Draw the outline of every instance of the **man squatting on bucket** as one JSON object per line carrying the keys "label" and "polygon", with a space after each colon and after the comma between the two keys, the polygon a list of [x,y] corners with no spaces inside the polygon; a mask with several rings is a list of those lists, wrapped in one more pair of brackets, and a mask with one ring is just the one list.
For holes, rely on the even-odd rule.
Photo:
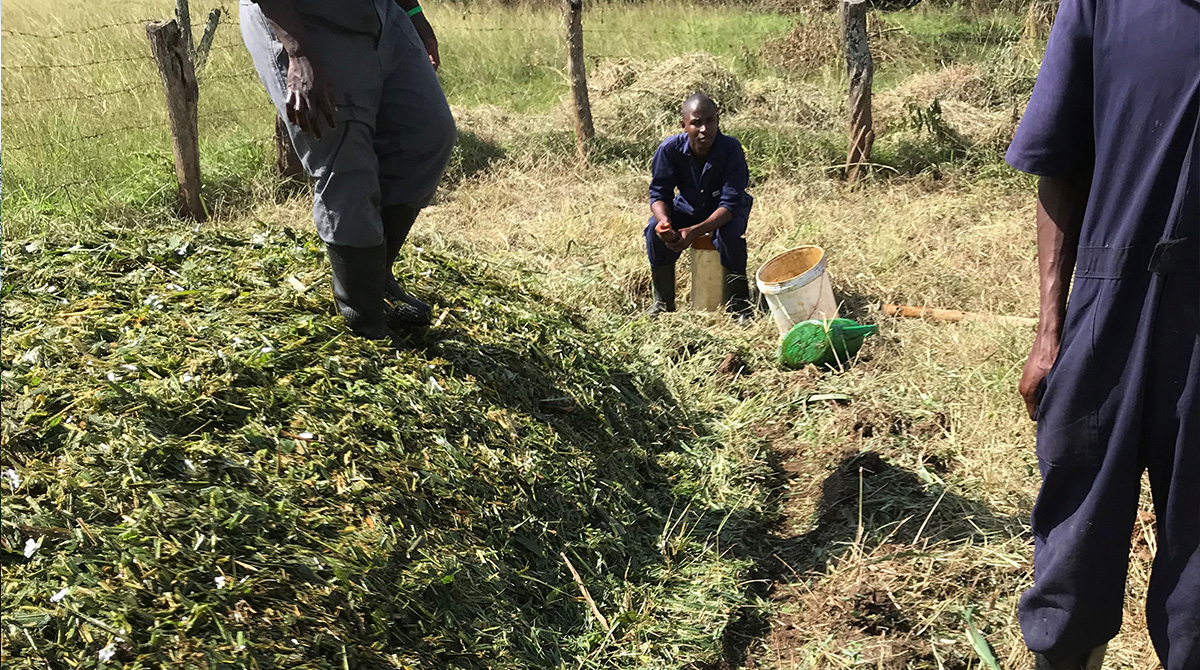
{"label": "man squatting on bucket", "polygon": [[1032,513],[1035,575],[1018,608],[1020,624],[1039,670],[1100,670],[1107,643],[1121,628],[1131,538],[1137,512],[1142,472],[1148,471],[1156,519],[1157,548],[1147,594],[1146,624],[1164,670],[1200,670],[1200,4],[1195,0],[1062,0],[1032,96],[1006,157],[1015,168],[1039,176],[1037,230],[1041,309],[1037,334],[1019,386],[1031,416],[1037,420],[1037,457],[1043,483]]}
{"label": "man squatting on bucket", "polygon": [[649,193],[652,215],[644,232],[652,276],[653,302],[648,312],[651,317],[675,310],[676,284],[675,265],[681,253],[700,237],[710,233],[725,272],[723,297],[729,311],[740,316],[751,313],[747,275],[747,249],[744,237],[753,199],[746,191],[749,175],[744,152],[738,140],[719,131],[719,108],[706,94],[696,93],[684,101],[681,112],[683,132],[664,140],[654,155]]}
{"label": "man squatting on bucket", "polygon": [[279,114],[286,119],[290,138],[303,166],[315,180],[313,213],[317,231],[328,249],[336,304],[351,331],[370,339],[392,340],[391,326],[418,327],[430,323],[430,306],[406,293],[391,271],[419,211],[431,201],[456,139],[455,125],[435,72],[438,61],[437,41],[416,0],[240,0],[241,32],[257,71]]}

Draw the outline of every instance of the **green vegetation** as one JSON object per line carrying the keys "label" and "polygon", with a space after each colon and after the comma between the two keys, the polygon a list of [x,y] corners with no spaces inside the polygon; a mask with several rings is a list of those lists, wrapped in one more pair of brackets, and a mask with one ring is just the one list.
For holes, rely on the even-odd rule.
{"label": "green vegetation", "polygon": [[[721,442],[690,429],[703,418],[678,401],[643,357],[627,355],[645,328],[589,332],[571,311],[519,287],[526,277],[452,250],[410,256],[405,268],[418,277],[433,273],[446,302],[443,326],[416,337],[398,354],[346,335],[328,315],[320,245],[284,230],[243,234],[113,230],[66,245],[6,244],[4,427],[5,462],[21,473],[5,499],[4,545],[20,550],[31,537],[42,546],[19,568],[5,568],[8,652],[58,663],[112,643],[124,663],[296,667],[301,659],[317,668],[448,664],[458,667],[546,667],[595,654],[627,656],[620,667],[669,667],[678,654],[701,657],[719,641],[725,620],[745,599],[738,579],[746,561],[722,555],[714,541],[737,542],[756,515],[753,458],[714,470],[728,456]],[[579,569],[614,626],[612,637],[587,620],[559,554]],[[116,637],[88,623],[89,614],[120,633]],[[57,605],[48,598],[64,587],[69,594]]]}
{"label": "green vegetation", "polygon": [[[844,185],[843,77],[834,16],[813,4],[793,15],[741,5],[593,4],[584,19],[598,137],[591,165],[575,161],[557,5],[433,4],[427,9],[442,41],[443,77],[461,138],[437,203],[423,213],[400,263],[418,295],[433,300],[439,324],[393,352],[349,337],[335,317],[306,187],[280,184],[271,171],[273,116],[230,19],[201,78],[201,146],[209,222],[198,228],[172,217],[173,177],[159,86],[137,23],[36,38],[170,13],[163,2],[94,3],[46,11],[44,0],[14,0],[3,4],[3,314],[0,459],[2,577],[0,651],[5,668],[182,667],[237,668],[780,668],[978,669],[984,637],[1002,668],[1029,664],[1015,622],[1016,599],[1032,577],[1026,519],[1037,485],[1032,428],[1014,391],[1030,332],[995,320],[948,324],[885,318],[885,301],[1032,317],[1036,303],[1032,181],[1005,168],[1000,157],[1037,71],[1040,5],[977,2],[874,13],[876,166],[865,184]],[[845,371],[781,370],[774,361],[779,335],[768,318],[742,329],[720,315],[684,312],[651,323],[639,317],[650,293],[640,234],[645,222],[646,163],[658,140],[674,128],[674,104],[693,87],[719,92],[724,127],[747,146],[756,200],[748,235],[752,268],[799,244],[823,245],[842,315],[880,328]],[[1110,648],[1112,669],[1146,668],[1153,654],[1139,622],[1153,540],[1146,510],[1131,565],[1127,627]],[[566,561],[578,572],[606,625],[581,594]]]}

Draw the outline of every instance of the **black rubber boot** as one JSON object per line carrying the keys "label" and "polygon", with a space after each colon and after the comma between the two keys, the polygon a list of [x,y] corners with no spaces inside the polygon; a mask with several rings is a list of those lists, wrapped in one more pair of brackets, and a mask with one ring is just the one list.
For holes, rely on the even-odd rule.
{"label": "black rubber boot", "polygon": [[1101,670],[1107,645],[1102,645],[1076,658],[1063,661],[1052,662],[1041,654],[1035,654],[1035,670]]}
{"label": "black rubber boot", "polygon": [[666,266],[651,266],[651,273],[653,296],[653,302],[647,312],[648,317],[655,318],[664,313],[676,311],[676,276],[674,264]]}
{"label": "black rubber boot", "polygon": [[387,251],[384,245],[366,248],[327,244],[326,248],[330,261],[334,296],[340,313],[351,331],[358,336],[374,340],[393,340],[393,336],[384,319],[384,301],[383,290],[385,269],[384,264]]}
{"label": "black rubber boot", "polygon": [[386,305],[386,316],[388,320],[399,325],[414,327],[428,326],[431,322],[432,310],[428,304],[408,294],[396,279],[393,270],[396,259],[410,232],[418,213],[417,209],[404,205],[384,207],[381,214],[386,241],[387,254],[384,281],[384,294]]}
{"label": "black rubber boot", "polygon": [[745,274],[726,272],[724,279],[723,300],[727,310],[740,321],[745,321],[753,317],[753,307],[750,301],[748,279]]}

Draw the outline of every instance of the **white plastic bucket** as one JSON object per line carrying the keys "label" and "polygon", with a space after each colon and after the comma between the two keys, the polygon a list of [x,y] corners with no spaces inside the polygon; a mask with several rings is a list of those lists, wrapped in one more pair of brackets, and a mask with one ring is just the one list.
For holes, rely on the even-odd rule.
{"label": "white plastic bucket", "polygon": [[802,246],[782,253],[766,262],[756,273],[756,283],[761,293],[765,298],[781,335],[785,335],[797,323],[812,319],[832,319],[838,317],[837,305],[833,295],[830,278],[826,270],[826,259],[823,249],[818,246]]}
{"label": "white plastic bucket", "polygon": [[724,270],[721,264],[719,252],[715,248],[709,237],[705,236],[696,240],[689,250],[689,256],[691,272],[691,287],[690,302],[692,310],[718,311],[722,308],[724,287]]}

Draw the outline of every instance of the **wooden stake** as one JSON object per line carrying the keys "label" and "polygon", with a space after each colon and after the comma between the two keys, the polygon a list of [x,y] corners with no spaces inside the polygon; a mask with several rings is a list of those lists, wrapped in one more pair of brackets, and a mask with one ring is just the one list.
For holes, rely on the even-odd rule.
{"label": "wooden stake", "polygon": [[205,28],[202,34],[199,44],[196,49],[194,56],[195,69],[198,73],[202,72],[207,61],[219,22],[222,15],[222,9],[215,8],[210,11]]}
{"label": "wooden stake", "polygon": [[849,123],[849,146],[847,160],[847,180],[852,183],[860,178],[863,167],[870,164],[874,138],[871,103],[873,76],[873,60],[868,44],[866,15],[867,7],[866,0],[843,0],[841,10],[849,83],[849,94],[847,104]]}
{"label": "wooden stake", "polygon": [[147,23],[146,32],[163,84],[166,97],[178,187],[179,210],[181,215],[199,221],[206,220],[206,214],[201,198],[201,179],[199,158],[197,121],[198,87],[191,58],[185,47],[179,25],[173,21]]}
{"label": "wooden stake", "polygon": [[887,316],[913,318],[925,318],[937,321],[958,322],[970,320],[985,321],[995,321],[1025,326],[1036,326],[1038,320],[1033,318],[1003,315],[999,316],[953,310],[890,304],[883,304],[883,311]]}
{"label": "wooden stake", "polygon": [[564,15],[568,48],[568,65],[573,101],[578,152],[581,160],[587,161],[590,145],[594,137],[594,128],[586,81],[586,68],[584,60],[582,20],[582,0],[563,0],[562,6]]}
{"label": "wooden stake", "polygon": [[565,563],[580,591],[583,598],[588,604],[595,618],[607,634],[611,632],[611,627],[608,621],[600,611],[594,600],[592,598],[580,576],[564,552],[560,552],[560,556]]}
{"label": "wooden stake", "polygon": [[193,44],[192,26],[190,18],[190,13],[189,0],[176,0],[176,19],[179,26],[182,42],[185,50],[189,58],[193,58],[195,54]]}

